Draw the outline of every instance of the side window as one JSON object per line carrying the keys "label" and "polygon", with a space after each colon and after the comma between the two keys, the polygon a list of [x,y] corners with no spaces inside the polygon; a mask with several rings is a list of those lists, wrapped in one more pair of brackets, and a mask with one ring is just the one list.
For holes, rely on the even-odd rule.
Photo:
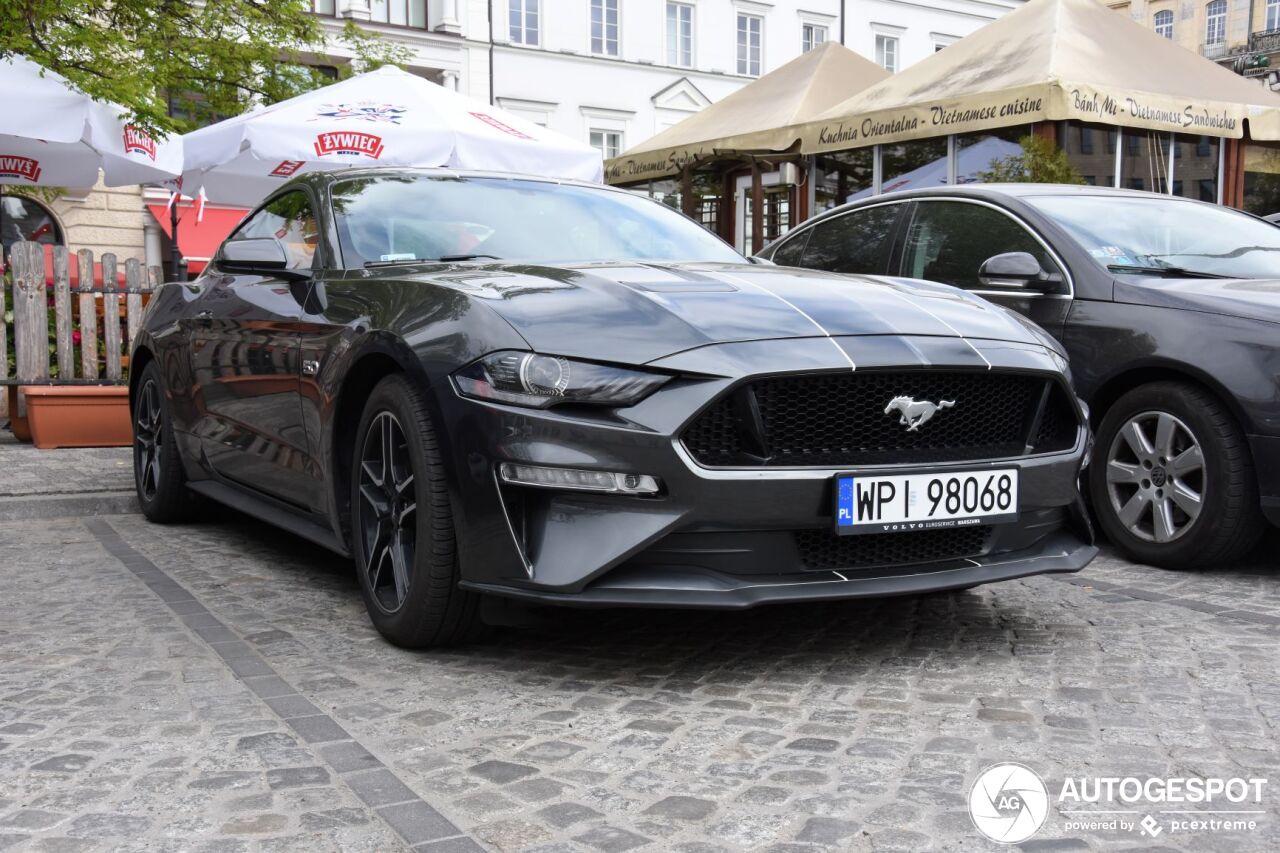
{"label": "side window", "polygon": [[885,274],[892,231],[901,206],[890,204],[856,210],[822,222],[810,229],[813,233],[803,254],[802,266],[829,271],[846,273]]}
{"label": "side window", "polygon": [[998,210],[978,204],[947,201],[920,202],[908,230],[903,261],[903,275],[939,282],[968,289],[981,289],[977,274],[983,262],[994,255],[1011,252],[1025,252],[1035,257],[1046,272],[1062,272],[1045,248],[1019,222]]}
{"label": "side window", "polygon": [[233,236],[237,238],[273,238],[279,241],[285,250],[290,269],[313,269],[315,253],[319,238],[317,222],[309,200],[305,193],[299,191],[287,193],[274,200],[243,223]]}
{"label": "side window", "polygon": [[766,253],[769,260],[776,264],[784,266],[800,266],[802,262],[802,256],[814,229],[810,228],[799,232],[789,239],[784,239],[773,251]]}

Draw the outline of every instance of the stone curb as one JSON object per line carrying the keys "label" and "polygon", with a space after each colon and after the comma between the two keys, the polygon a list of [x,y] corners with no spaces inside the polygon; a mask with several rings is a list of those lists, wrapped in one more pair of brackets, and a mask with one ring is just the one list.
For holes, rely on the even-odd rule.
{"label": "stone curb", "polygon": [[119,492],[81,493],[0,497],[0,522],[65,517],[90,517],[94,516],[130,514],[140,512],[134,491]]}

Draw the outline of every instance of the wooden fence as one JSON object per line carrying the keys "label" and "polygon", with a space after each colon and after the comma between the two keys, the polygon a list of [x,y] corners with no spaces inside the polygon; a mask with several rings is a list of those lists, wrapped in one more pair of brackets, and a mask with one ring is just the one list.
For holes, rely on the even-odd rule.
{"label": "wooden fence", "polygon": [[[9,265],[13,289],[7,301],[4,287],[0,287],[0,387],[14,385],[55,384],[120,384],[126,381],[125,368],[131,347],[140,327],[147,295],[160,283],[160,267],[144,268],[138,259],[128,258],[123,262],[124,284],[119,281],[120,264],[115,254],[105,252],[96,266],[92,251],[82,249],[76,254],[75,272],[72,276],[71,254],[65,246],[53,246],[50,259],[46,245],[19,241],[11,246]],[[14,353],[14,369],[10,376],[9,353]],[[5,323],[6,310],[12,311],[12,324]],[[101,284],[96,283],[99,267]]]}

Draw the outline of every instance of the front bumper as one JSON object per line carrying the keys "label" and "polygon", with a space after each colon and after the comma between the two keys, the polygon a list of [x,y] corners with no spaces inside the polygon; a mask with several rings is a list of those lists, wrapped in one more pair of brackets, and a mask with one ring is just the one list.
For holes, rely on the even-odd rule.
{"label": "front bumper", "polygon": [[772,603],[807,602],[886,597],[963,589],[982,584],[1048,573],[1074,573],[1084,568],[1098,552],[1096,547],[1085,542],[1075,532],[1058,530],[1025,549],[940,564],[871,570],[860,573],[825,571],[807,572],[804,576],[768,574],[750,578],[677,567],[633,571],[623,566],[577,593],[561,593],[529,588],[463,582],[463,588],[542,604],[579,607],[651,607],[705,609],[744,609]]}
{"label": "front bumper", "polygon": [[[1078,571],[1093,557],[1092,536],[1080,505],[1077,481],[1088,432],[1081,426],[1074,448],[1060,453],[948,464],[890,466],[895,472],[1020,468],[1020,516],[1014,523],[992,526],[983,546],[964,558],[920,559],[848,571],[807,561],[796,544],[800,535],[812,532],[833,537],[833,475],[858,468],[710,469],[694,463],[677,438],[696,412],[743,376],[850,369],[830,339],[816,338],[712,345],[664,360],[659,366],[707,378],[672,383],[638,405],[619,412],[524,409],[460,398],[449,389],[438,398],[447,421],[463,587],[479,592],[563,605],[741,608],[774,602],[885,596],[958,588],[1041,573]],[[838,340],[860,369],[991,368],[1057,374],[1052,357],[1038,346],[941,338],[874,336]],[[495,469],[503,461],[653,475],[665,486],[658,497],[582,494],[500,484]]]}

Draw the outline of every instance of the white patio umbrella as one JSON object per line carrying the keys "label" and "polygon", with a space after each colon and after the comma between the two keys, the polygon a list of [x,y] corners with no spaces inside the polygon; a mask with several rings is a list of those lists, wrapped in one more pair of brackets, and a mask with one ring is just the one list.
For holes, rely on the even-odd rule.
{"label": "white patio umbrella", "polygon": [[252,205],[289,178],[305,172],[380,165],[454,168],[526,173],[549,177],[596,181],[602,178],[602,155],[592,147],[452,91],[394,67],[387,66],[192,132],[184,137],[185,164],[182,184],[190,191],[202,188],[209,201]]}
{"label": "white patio umbrella", "polygon": [[112,186],[169,181],[182,173],[182,148],[180,138],[172,137],[160,142],[130,126],[124,119],[125,110],[118,105],[95,101],[60,76],[20,56],[0,61],[0,184],[90,187],[97,183],[100,168],[105,185]]}

